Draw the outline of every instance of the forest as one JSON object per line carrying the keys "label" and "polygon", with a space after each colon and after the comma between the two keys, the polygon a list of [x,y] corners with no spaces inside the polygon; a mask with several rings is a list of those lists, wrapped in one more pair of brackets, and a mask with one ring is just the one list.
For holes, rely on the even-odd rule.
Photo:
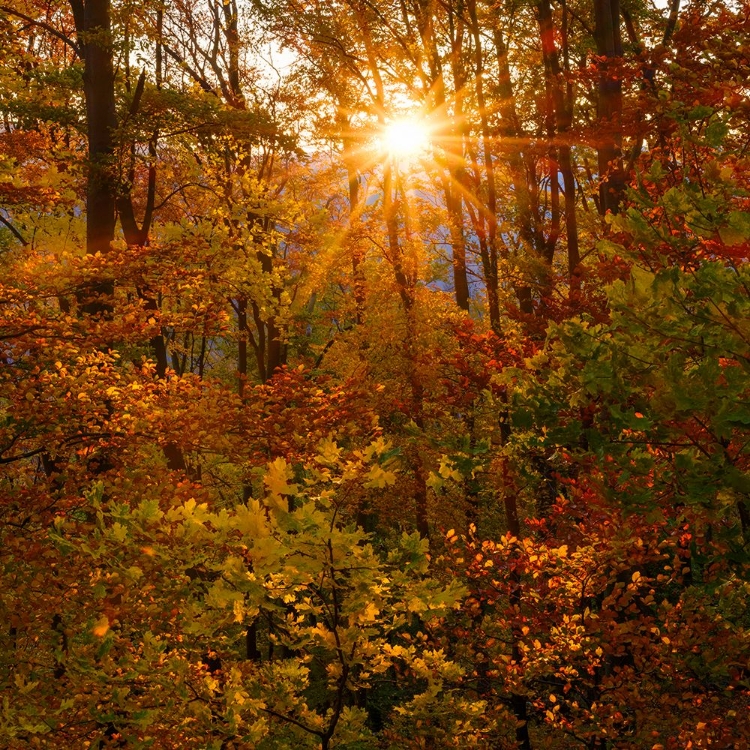
{"label": "forest", "polygon": [[0,0],[0,747],[271,750],[663,750],[748,748],[750,722],[750,3],[742,0]]}

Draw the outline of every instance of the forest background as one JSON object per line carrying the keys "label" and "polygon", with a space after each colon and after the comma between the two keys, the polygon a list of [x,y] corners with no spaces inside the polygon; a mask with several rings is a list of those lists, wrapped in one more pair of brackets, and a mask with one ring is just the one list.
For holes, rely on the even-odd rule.
{"label": "forest background", "polygon": [[750,530],[750,102],[750,8],[746,1],[548,0],[173,0],[5,0],[0,7],[0,509],[0,743],[3,747],[268,748],[743,748],[750,734],[748,574]]}

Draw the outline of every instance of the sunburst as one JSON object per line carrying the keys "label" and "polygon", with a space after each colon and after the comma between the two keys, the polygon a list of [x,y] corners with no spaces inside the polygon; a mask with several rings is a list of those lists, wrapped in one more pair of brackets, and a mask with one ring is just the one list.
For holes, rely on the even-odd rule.
{"label": "sunburst", "polygon": [[387,125],[382,134],[380,139],[383,149],[389,154],[396,157],[412,157],[417,156],[426,150],[430,142],[430,131],[426,124],[415,118],[406,118],[393,121]]}

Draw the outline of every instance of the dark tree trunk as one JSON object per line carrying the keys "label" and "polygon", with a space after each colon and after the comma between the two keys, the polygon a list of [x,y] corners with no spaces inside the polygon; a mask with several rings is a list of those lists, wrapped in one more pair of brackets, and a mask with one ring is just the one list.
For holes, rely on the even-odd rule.
{"label": "dark tree trunk", "polygon": [[604,58],[600,65],[597,106],[599,140],[597,145],[599,180],[600,178],[599,205],[601,214],[618,213],[625,191],[625,177],[622,158],[622,86],[619,74],[615,68],[616,62],[622,55],[622,49],[620,29],[620,0],[594,0],[595,28],[595,38],[598,55]]}
{"label": "dark tree trunk", "polygon": [[462,190],[464,183],[465,162],[463,151],[463,136],[466,129],[463,104],[466,81],[466,73],[463,60],[464,23],[460,12],[455,12],[450,3],[447,8],[451,40],[451,66],[454,89],[453,99],[454,109],[452,120],[447,124],[444,148],[447,158],[447,177],[444,188],[446,207],[448,215],[452,252],[452,266],[456,305],[468,312],[470,303],[470,292],[468,283]]}
{"label": "dark tree trunk", "polygon": [[[80,52],[84,63],[84,92],[86,105],[89,152],[86,222],[86,248],[88,254],[107,253],[114,237],[115,225],[116,180],[112,164],[115,144],[116,115],[115,104],[115,79],[110,11],[110,0],[70,0],[75,21]],[[108,307],[103,300],[93,299],[87,302],[85,310],[90,313],[102,312]],[[99,281],[92,290],[95,295],[107,295],[112,293],[112,281]]]}

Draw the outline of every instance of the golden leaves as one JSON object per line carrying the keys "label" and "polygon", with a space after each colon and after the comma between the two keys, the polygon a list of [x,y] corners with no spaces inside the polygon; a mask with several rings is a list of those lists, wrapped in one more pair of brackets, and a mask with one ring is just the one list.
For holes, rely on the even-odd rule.
{"label": "golden leaves", "polygon": [[396,480],[396,473],[386,470],[376,463],[369,470],[365,476],[365,480],[364,487],[374,489],[382,488],[395,484]]}
{"label": "golden leaves", "polygon": [[294,478],[293,470],[283,458],[279,457],[275,461],[268,463],[268,469],[263,481],[272,497],[279,499],[283,496],[289,496],[297,494],[299,488],[297,484],[289,482]]}

